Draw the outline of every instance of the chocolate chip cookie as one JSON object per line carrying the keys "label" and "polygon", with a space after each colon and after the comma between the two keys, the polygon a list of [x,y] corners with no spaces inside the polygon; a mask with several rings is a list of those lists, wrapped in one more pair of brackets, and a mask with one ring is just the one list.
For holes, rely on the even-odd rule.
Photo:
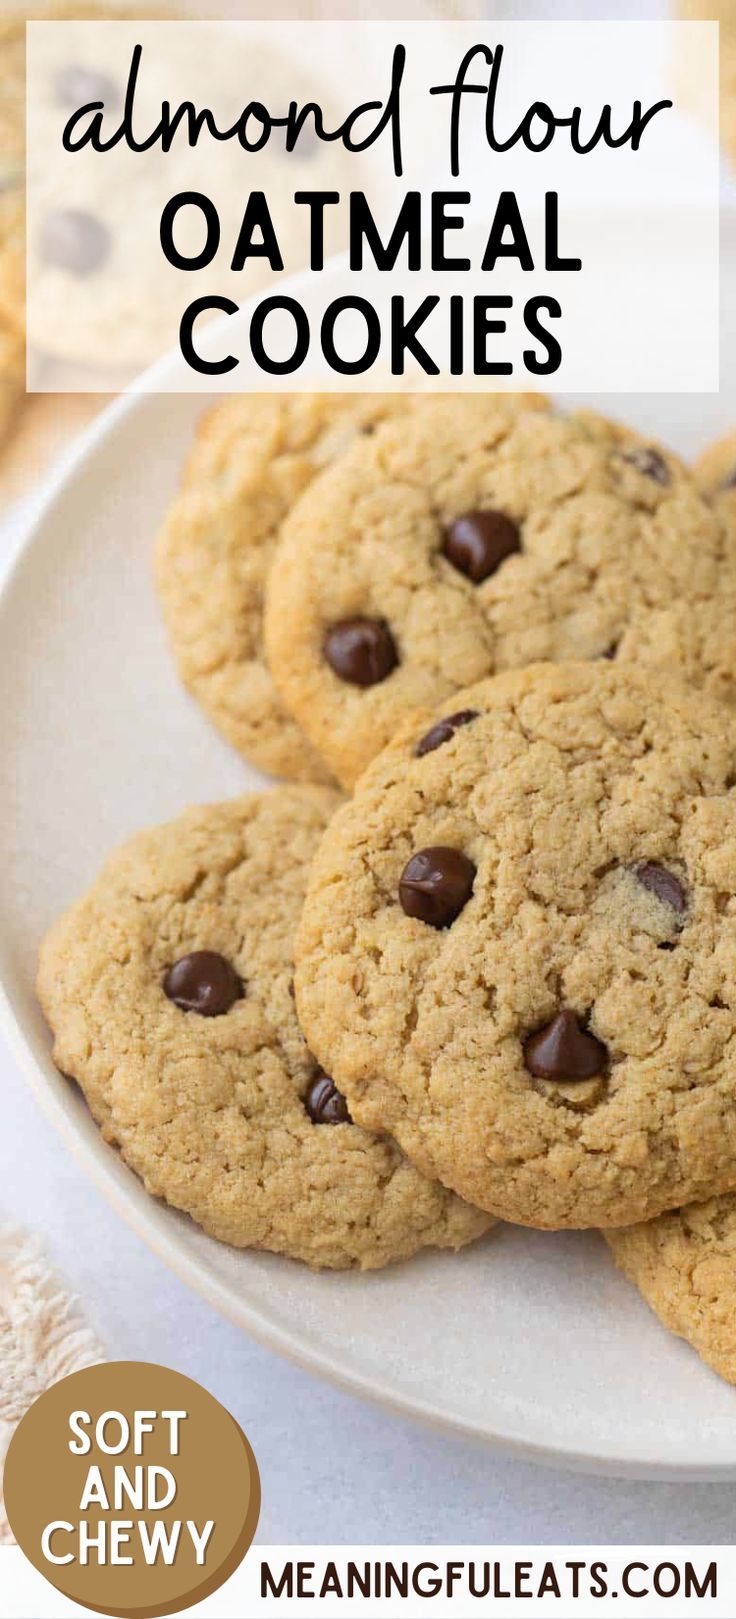
{"label": "chocolate chip cookie", "polygon": [[311,856],[337,801],[326,788],[284,788],[269,794],[190,811],[175,822],[136,837],[110,860],[92,890],[51,929],[40,954],[39,994],[55,1038],[54,1055],[60,1068],[78,1081],[104,1134],[154,1195],[189,1213],[210,1235],[239,1247],[255,1246],[290,1255],[316,1267],[378,1267],[427,1245],[456,1248],[485,1231],[489,1219],[416,1171],[389,1140],[371,1137],[351,1122],[345,1100],[305,1046],[296,1017],[292,987],[292,939],[303,896]]}
{"label": "chocolate chip cookie", "polygon": [[[26,189],[26,22],[33,20],[62,22],[87,17],[95,19],[116,18],[130,14],[112,5],[88,3],[60,3],[37,4],[30,0],[23,8],[0,17],[0,443],[17,425],[25,393],[26,359],[25,262],[26,238],[25,197]],[[66,86],[51,86],[51,100],[56,106],[63,91],[68,99],[73,92],[83,99],[84,90],[92,88],[77,69],[67,77]]]}
{"label": "chocolate chip cookie", "polygon": [[263,597],[280,523],[314,476],[357,435],[368,434],[387,415],[409,409],[409,395],[286,395],[235,396],[214,407],[203,419],[185,471],[182,490],[168,514],[156,548],[156,582],[180,678],[220,730],[239,751],[270,774],[296,780],[328,781],[328,770],[296,722],[285,712],[265,662],[262,633]]}
{"label": "chocolate chip cookie", "polygon": [[736,1196],[727,1195],[671,1212],[644,1224],[604,1233],[617,1263],[637,1287],[665,1326],[692,1345],[705,1362],[730,1383],[736,1383]]}
{"label": "chocolate chip cookie", "polygon": [[[734,665],[720,634],[706,646],[673,609],[683,599],[718,601],[727,567],[736,574],[723,526],[698,493],[690,473],[669,453],[600,418],[500,410],[491,398],[467,396],[433,401],[412,418],[393,420],[351,449],[311,484],[288,518],[267,591],[265,650],[282,697],[341,781],[349,787],[413,708],[443,701],[488,673],[541,660],[620,658],[660,662],[661,649],[682,643],[699,679],[732,684]],[[652,608],[663,618],[655,636],[645,626]]]}
{"label": "chocolate chip cookie", "polygon": [[[428,402],[410,394],[282,395],[237,396],[217,405],[203,419],[185,471],[182,491],[169,513],[157,545],[155,577],[180,678],[220,730],[239,751],[269,773],[295,780],[327,781],[328,769],[295,720],[285,710],[267,667],[263,643],[263,607],[266,585],[281,522],[314,478],[356,440],[369,437],[386,418],[403,417]],[[543,408],[542,396],[523,395],[526,408]]]}
{"label": "chocolate chip cookie", "polygon": [[[59,140],[69,109],[79,105],[78,89],[92,83],[114,129],[126,95],[128,71],[139,28],[109,30],[95,26],[74,31],[51,31],[37,43],[33,150],[45,153],[30,177],[29,269],[32,278],[31,337],[39,350],[63,362],[100,369],[110,380],[151,363],[179,342],[180,321],[191,301],[226,296],[240,303],[277,283],[272,255],[253,251],[235,268],[224,244],[238,241],[249,192],[266,194],[280,268],[287,274],[302,270],[309,256],[309,234],[293,199],[304,187],[316,192],[344,191],[356,179],[341,141],[318,141],[309,122],[287,155],[284,129],[275,128],[248,157],[248,184],[243,183],[244,152],[239,141],[220,141],[214,153],[210,142],[174,140],[164,152],[154,145],[141,157],[121,143],[108,150],[101,166],[87,150],[77,150],[71,167]],[[231,33],[226,52],[218,28],[201,18],[194,33],[184,24],[145,36],[146,69],[138,77],[135,102],[139,127],[152,131],[160,120],[162,96],[174,108],[190,101],[209,106],[220,129],[235,124],[255,92],[263,107],[320,104],[331,128],[330,89],[300,56],[290,56],[278,41]],[[194,207],[179,212],[174,231],[176,250],[190,259],[186,276],[161,252],[160,221],[174,194],[206,194],[217,209],[223,252],[195,263],[202,251],[204,218]],[[328,257],[344,247],[347,229],[341,209],[324,212],[324,253]],[[142,7],[144,17],[153,22],[160,7]]]}
{"label": "chocolate chip cookie", "polygon": [[736,431],[731,431],[711,444],[703,451],[694,464],[694,473],[697,481],[706,497],[721,503],[724,510],[736,510],[734,499],[736,492]]}
{"label": "chocolate chip cookie", "polygon": [[316,856],[297,942],[297,1005],[307,1040],[347,1098],[352,1116],[369,1129],[387,1128],[417,1165],[478,1205],[517,1223],[551,1228],[622,1225],[736,1186],[736,715],[672,682],[664,688],[639,671],[603,660],[510,671],[464,692],[460,704],[414,719],[367,770],[352,802],[339,809]]}

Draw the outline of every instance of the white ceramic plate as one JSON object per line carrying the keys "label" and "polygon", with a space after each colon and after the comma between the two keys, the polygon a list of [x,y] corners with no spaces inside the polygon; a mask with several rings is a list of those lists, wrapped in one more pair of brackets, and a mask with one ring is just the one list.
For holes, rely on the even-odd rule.
{"label": "white ceramic plate", "polygon": [[[118,402],[87,435],[46,501],[0,599],[0,907],[0,964],[10,1033],[40,1098],[101,1190],[187,1282],[259,1339],[361,1394],[521,1453],[590,1470],[656,1477],[736,1477],[736,1395],[664,1331],[614,1267],[595,1233],[553,1236],[504,1228],[461,1256],[429,1255],[378,1275],[318,1276],[273,1256],[235,1252],[214,1243],[185,1218],[154,1202],[98,1134],[77,1091],[55,1071],[33,988],[37,943],[49,920],[89,883],[107,852],[133,830],[173,815],[187,804],[237,793],[259,780],[219,739],[176,683],[150,583],[151,541],[204,402],[192,396],[157,396]],[[727,405],[716,398],[668,400],[593,400],[691,452],[729,425]],[[33,1175],[33,1143],[28,1143],[28,1174]]]}

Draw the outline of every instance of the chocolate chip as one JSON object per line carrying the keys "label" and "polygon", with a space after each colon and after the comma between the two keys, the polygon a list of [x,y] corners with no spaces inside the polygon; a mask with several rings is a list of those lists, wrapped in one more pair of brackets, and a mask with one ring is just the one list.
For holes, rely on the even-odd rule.
{"label": "chocolate chip", "polygon": [[624,461],[633,466],[643,475],[662,486],[668,486],[671,481],[671,474],[668,464],[660,453],[652,447],[643,446],[627,452],[623,455]]}
{"label": "chocolate chip", "polygon": [[40,247],[42,259],[47,265],[66,270],[80,277],[90,275],[104,263],[111,251],[111,238],[106,226],[95,216],[81,209],[69,209],[48,213],[42,227]]}
{"label": "chocolate chip", "polygon": [[465,726],[478,717],[478,711],[469,709],[460,711],[439,721],[425,734],[417,745],[415,751],[415,757],[421,757],[435,750],[451,739],[457,729]]}
{"label": "chocolate chip", "polygon": [[58,71],[54,81],[55,98],[58,104],[76,109],[95,103],[101,102],[111,106],[119,100],[118,86],[109,76],[99,71],[81,64],[71,63]]}
{"label": "chocolate chip", "polygon": [[438,929],[449,926],[458,916],[471,896],[476,870],[475,864],[463,853],[451,847],[430,846],[414,854],[405,867],[399,882],[399,899],[405,914]]}
{"label": "chocolate chip", "polygon": [[524,1056],[527,1069],[535,1077],[543,1080],[565,1082],[588,1080],[601,1073],[607,1063],[608,1055],[606,1046],[582,1028],[575,1013],[570,1010],[563,1010],[549,1023],[526,1040],[524,1047]]}
{"label": "chocolate chip", "polygon": [[230,962],[218,952],[203,950],[191,953],[178,960],[168,971],[164,979],[163,986],[165,995],[184,1011],[197,1013],[203,1016],[212,1017],[225,1014],[244,993],[242,981]]}
{"label": "chocolate chip", "polygon": [[520,533],[517,524],[504,513],[496,510],[475,510],[460,515],[446,529],[442,551],[448,561],[475,584],[480,583],[494,573],[506,558],[521,549]]}
{"label": "chocolate chip", "polygon": [[324,656],[334,673],[344,682],[366,688],[381,683],[393,670],[399,662],[396,646],[388,626],[382,620],[356,617],[335,623],[327,632],[323,645]]}
{"label": "chocolate chip", "polygon": [[671,871],[657,862],[645,861],[634,868],[635,875],[644,888],[679,915],[683,915],[687,908],[687,896],[683,884]]}
{"label": "chocolate chip", "polygon": [[345,1098],[337,1089],[332,1080],[320,1069],[311,1082],[304,1099],[304,1105],[309,1116],[315,1124],[352,1123]]}

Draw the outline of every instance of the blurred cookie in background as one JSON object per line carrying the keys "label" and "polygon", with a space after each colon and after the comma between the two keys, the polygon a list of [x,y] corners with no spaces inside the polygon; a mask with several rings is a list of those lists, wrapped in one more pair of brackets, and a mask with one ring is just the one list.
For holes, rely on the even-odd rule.
{"label": "blurred cookie in background", "polygon": [[[130,14],[116,8],[86,3],[64,5],[28,5],[0,13],[0,449],[25,419],[26,354],[25,287],[26,185],[26,21],[39,20],[69,21],[78,17],[119,17]],[[69,77],[65,90],[66,96],[89,93],[91,85],[78,75],[74,84]],[[63,87],[58,84],[54,93],[60,95]],[[3,484],[0,499],[7,493]]]}
{"label": "blurred cookie in background", "polygon": [[[677,18],[685,22],[719,22],[720,114],[720,141],[732,161],[736,162],[736,0],[677,0]],[[688,61],[678,60],[677,67],[678,79],[685,83],[685,73],[689,74],[689,86],[692,92],[688,99],[696,102],[702,97],[702,85],[696,84],[692,58],[688,52]]]}
{"label": "blurred cookie in background", "polygon": [[24,323],[23,216],[22,195],[13,188],[0,195],[0,446],[16,426],[21,411],[25,390],[25,332]]}
{"label": "blurred cookie in background", "polygon": [[736,511],[734,500],[736,496],[736,429],[733,429],[706,447],[696,461],[693,469],[697,481],[704,495],[708,498],[717,501],[721,506],[732,507]]}
{"label": "blurred cookie in background", "polygon": [[[135,91],[135,127],[139,141],[152,141],[147,149],[133,151],[122,141],[101,155],[87,147],[68,154],[59,137],[68,113],[93,95],[103,104],[103,132],[116,130],[140,27],[100,29],[93,19],[72,30],[47,30],[34,51],[29,89],[28,230],[29,340],[34,352],[95,371],[104,385],[117,386],[177,345],[181,318],[195,298],[228,298],[238,304],[273,281],[275,273],[298,271],[309,261],[310,211],[294,205],[294,191],[342,192],[349,174],[343,144],[317,139],[310,115],[293,136],[293,149],[287,154],[285,128],[267,122],[287,115],[290,105],[321,105],[330,128],[331,82],[321,83],[285,52],[264,22],[262,38],[232,26],[224,52],[221,27],[182,22],[174,31],[150,18]],[[250,102],[268,112],[252,113],[245,131],[249,149],[238,139],[222,139],[215,151],[207,126],[192,139],[192,121],[177,124],[170,142],[153,138],[162,121],[162,106],[209,108],[218,130],[235,130]],[[346,229],[341,210],[330,208],[324,215],[324,253],[327,258],[342,245]],[[171,237],[180,261],[173,263],[162,250],[161,218],[178,193],[191,198],[172,213]]]}
{"label": "blurred cookie in background", "polygon": [[15,169],[22,185],[22,169],[25,141],[25,110],[24,97],[25,75],[25,17],[15,15],[0,15],[0,185],[4,191],[10,175]]}
{"label": "blurred cookie in background", "polygon": [[25,23],[18,17],[0,18],[0,446],[17,423],[25,388],[24,273],[24,151],[25,129],[24,91],[25,75]]}

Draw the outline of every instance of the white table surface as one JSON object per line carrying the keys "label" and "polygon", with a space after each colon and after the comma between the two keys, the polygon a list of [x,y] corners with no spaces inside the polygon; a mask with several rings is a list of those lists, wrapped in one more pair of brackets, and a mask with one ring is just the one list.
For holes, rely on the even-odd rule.
{"label": "white table surface", "polygon": [[[338,1391],[255,1344],[187,1290],[121,1221],[82,1173],[50,1126],[0,1035],[0,1085],[4,1102],[0,1174],[0,1220],[23,1225],[40,1235],[60,1273],[81,1298],[111,1358],[151,1360],[174,1367],[208,1387],[247,1430],[260,1465],[263,1487],[263,1510],[259,1538],[267,1543],[473,1543],[714,1544],[733,1540],[736,1485],[670,1485],[588,1478],[514,1461],[478,1445],[438,1435]],[[10,559],[23,529],[23,513],[0,529],[0,574]],[[570,1378],[575,1378],[575,1337],[570,1342]]]}

